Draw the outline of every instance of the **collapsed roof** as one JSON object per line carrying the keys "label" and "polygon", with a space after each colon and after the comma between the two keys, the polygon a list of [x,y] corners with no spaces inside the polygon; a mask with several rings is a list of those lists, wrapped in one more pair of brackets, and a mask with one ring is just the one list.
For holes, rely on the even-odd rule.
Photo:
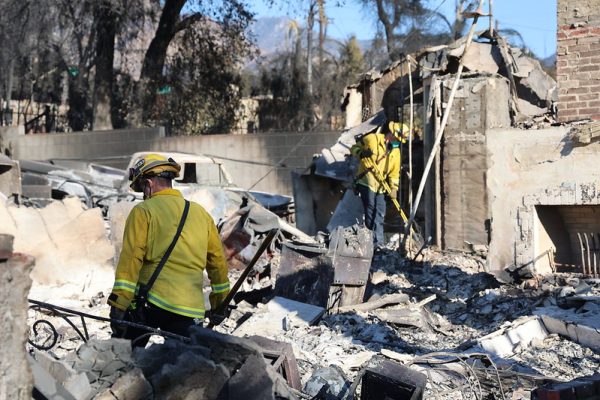
{"label": "collapsed roof", "polygon": [[[472,42],[464,55],[466,36],[450,44],[426,48],[396,61],[381,70],[372,70],[365,73],[360,81],[347,87],[342,98],[342,110],[349,112],[350,97],[353,92],[360,92],[362,96],[362,117],[375,115],[378,110],[383,109],[388,119],[394,119],[397,107],[408,103],[409,85],[406,78],[410,70],[412,77],[413,92],[416,102],[422,101],[423,89],[423,81],[435,76],[441,76],[456,73],[460,58],[463,58],[465,72],[479,74],[499,74],[510,81],[512,98],[511,103],[513,124],[550,112],[557,100],[557,83],[544,69],[539,61],[520,48],[509,46],[505,39],[497,34],[492,41],[486,38],[487,31],[477,33],[482,41]],[[357,124],[346,125],[349,128]],[[407,65],[407,60],[412,66]]]}

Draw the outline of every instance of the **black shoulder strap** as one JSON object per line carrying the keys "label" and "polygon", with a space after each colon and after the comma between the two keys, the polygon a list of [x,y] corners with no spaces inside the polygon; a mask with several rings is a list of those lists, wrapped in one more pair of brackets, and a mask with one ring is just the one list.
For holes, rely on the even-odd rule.
{"label": "black shoulder strap", "polygon": [[[183,228],[185,221],[187,217],[190,205],[189,201],[185,199],[185,204],[182,216],[176,233],[172,241],[156,268],[148,282],[145,285],[141,285],[138,294],[138,299],[145,303],[148,293],[155,282],[163,267],[170,255],[175,246]],[[141,304],[137,304],[138,306]]]}

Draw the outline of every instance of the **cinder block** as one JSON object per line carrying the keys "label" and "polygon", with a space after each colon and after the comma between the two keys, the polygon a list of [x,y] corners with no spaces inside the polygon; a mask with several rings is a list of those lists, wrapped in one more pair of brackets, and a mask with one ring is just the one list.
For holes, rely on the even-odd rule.
{"label": "cinder block", "polygon": [[110,389],[107,389],[95,397],[97,400],[114,400],[115,398],[122,399],[135,399],[152,398],[152,387],[148,381],[145,378],[141,370],[137,368],[135,368],[119,378]]}

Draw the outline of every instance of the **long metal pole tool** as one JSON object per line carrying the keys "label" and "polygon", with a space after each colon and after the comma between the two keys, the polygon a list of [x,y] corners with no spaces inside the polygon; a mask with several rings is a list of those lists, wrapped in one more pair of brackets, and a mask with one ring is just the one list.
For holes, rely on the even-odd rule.
{"label": "long metal pole tool", "polygon": [[388,195],[389,195],[392,202],[402,218],[404,223],[405,223],[409,220],[403,211],[397,199],[391,197],[391,188],[385,178],[372,159],[368,157],[362,158],[368,171],[372,173],[380,184],[381,184]]}
{"label": "long metal pole tool", "polygon": [[[405,225],[407,224],[408,219],[406,215],[402,209],[397,199],[391,196],[391,188],[383,175],[375,163],[371,158],[367,157],[363,159],[363,160],[367,169],[367,171],[372,173],[375,177],[377,181],[381,184],[391,200],[397,210],[402,218]],[[423,243],[423,239],[419,233],[415,232],[415,230],[411,227],[409,231],[415,241],[419,243]]]}
{"label": "long metal pole tool", "polygon": [[[433,162],[439,149],[440,145],[448,120],[454,99],[461,77],[464,66],[466,55],[472,41],[479,16],[480,16],[482,5],[484,0],[480,0],[478,8],[472,15],[474,19],[466,40],[464,51],[459,63],[458,69],[449,96],[442,120],[439,133],[434,143],[422,176],[416,197],[412,207],[409,220],[407,224],[406,233],[410,228],[414,221],[415,215],[418,208],[425,184]],[[407,237],[409,235],[405,235],[402,245],[405,246]]]}

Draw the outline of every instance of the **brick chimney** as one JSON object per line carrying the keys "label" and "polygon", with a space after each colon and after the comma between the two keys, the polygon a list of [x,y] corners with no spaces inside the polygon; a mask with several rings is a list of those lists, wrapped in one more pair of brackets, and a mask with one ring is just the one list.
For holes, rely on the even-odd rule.
{"label": "brick chimney", "polygon": [[558,101],[558,119],[562,122],[591,118],[595,120],[600,120],[600,0],[558,0],[557,60],[557,80],[559,92]]}

